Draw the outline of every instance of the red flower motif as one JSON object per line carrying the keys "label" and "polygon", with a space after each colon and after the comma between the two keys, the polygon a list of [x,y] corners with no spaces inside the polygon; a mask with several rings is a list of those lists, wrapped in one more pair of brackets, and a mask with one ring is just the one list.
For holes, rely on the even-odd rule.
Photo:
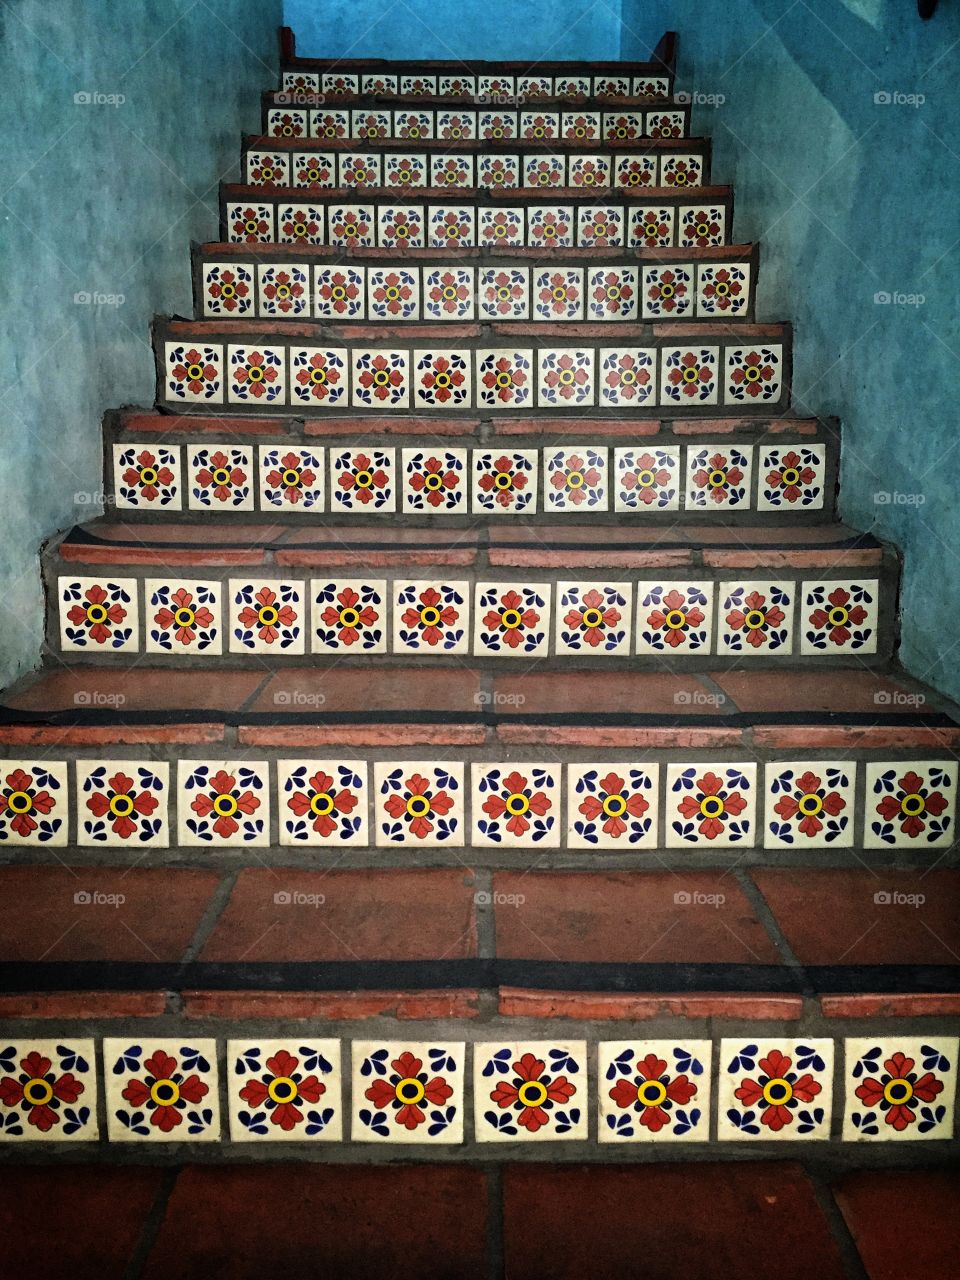
{"label": "red flower motif", "polygon": [[[429,298],[435,303],[440,304],[443,310],[449,313],[455,313],[459,308],[460,304],[470,296],[470,289],[454,272],[446,271],[441,276],[439,282],[431,286]],[[449,228],[444,228],[444,235],[448,234]],[[456,216],[449,213],[448,218]]]}
{"label": "red flower motif", "polygon": [[694,215],[691,221],[686,224],[684,233],[686,242],[703,247],[710,245],[720,234],[720,226],[710,213],[704,210],[699,210]]}
{"label": "red flower motif", "polygon": [[309,780],[310,792],[295,791],[287,801],[287,806],[297,817],[312,816],[312,829],[324,838],[331,835],[337,830],[337,817],[352,813],[358,802],[358,796],[346,787],[335,790],[333,777],[321,771],[314,774]]}
{"label": "red flower motif", "polygon": [[512,281],[510,273],[503,271],[499,271],[491,282],[486,286],[484,296],[488,305],[492,305],[499,314],[507,315],[511,312],[516,301],[524,297],[524,287],[520,284]]}
{"label": "red flower motif", "polygon": [[[342,272],[334,271],[319,287],[318,296],[325,302],[331,305],[334,312],[339,314],[348,311],[359,295],[360,289],[353,279]],[[323,358],[315,355],[310,362],[314,365]],[[298,374],[298,381],[305,381],[302,374]],[[331,377],[328,370],[328,376],[331,381],[338,380]]]}
{"label": "red flower motif", "polygon": [[489,795],[482,805],[483,812],[493,819],[498,819],[507,814],[506,829],[516,836],[523,835],[532,825],[527,815],[531,813],[539,817],[545,816],[554,805],[544,792],[532,790],[528,785],[528,778],[516,771],[503,778],[499,793]]}
{"label": "red flower motif", "polygon": [[583,160],[574,168],[573,181],[575,185],[584,186],[605,186],[608,180],[605,166],[590,160]]}
{"label": "red flower motif", "polygon": [[270,1122],[286,1132],[291,1132],[305,1119],[297,1102],[316,1103],[326,1091],[326,1085],[313,1074],[303,1077],[298,1073],[299,1059],[282,1049],[266,1060],[267,1073],[261,1079],[248,1081],[240,1091],[240,1097],[252,1107],[266,1106],[270,1113]]}
{"label": "red flower motif", "polygon": [[821,1092],[822,1086],[809,1072],[797,1078],[796,1073],[790,1071],[792,1060],[778,1050],[772,1050],[769,1055],[759,1060],[760,1074],[757,1079],[744,1078],[734,1095],[746,1107],[761,1106],[761,1123],[776,1133],[794,1122],[792,1112],[799,1102],[810,1102]]}
{"label": "red flower motif", "polygon": [[725,821],[730,817],[738,816],[747,807],[747,801],[736,791],[727,791],[723,780],[711,772],[707,772],[703,778],[696,780],[697,794],[684,796],[678,805],[678,812],[685,818],[699,817],[698,831],[708,840],[716,839],[724,830]]}
{"label": "red flower motif", "polygon": [[387,134],[387,126],[375,115],[366,115],[355,127],[356,136],[369,139],[386,138]]}
{"label": "red flower motif", "polygon": [[221,451],[217,451],[210,457],[210,466],[197,469],[196,482],[203,488],[212,488],[212,496],[219,501],[227,501],[231,496],[232,488],[243,485],[248,477],[240,466],[231,466],[227,455]]}
{"label": "red flower motif", "polygon": [[206,817],[212,813],[217,814],[212,829],[223,838],[229,838],[239,830],[239,823],[234,815],[238,813],[252,815],[260,807],[260,800],[250,791],[239,792],[236,788],[236,778],[221,769],[209,779],[210,792],[200,792],[191,803],[191,809],[200,817]]}
{"label": "red flower motif", "polygon": [[150,790],[134,791],[134,779],[122,773],[118,773],[108,780],[108,792],[96,791],[85,801],[87,807],[97,818],[112,817],[111,828],[121,839],[127,839],[138,830],[138,817],[153,815],[159,803]]}
{"label": "red flower motif", "polygon": [[713,279],[707,282],[702,289],[704,297],[713,299],[720,310],[727,310],[742,291],[741,283],[735,280],[726,268],[721,268],[715,271]]}
{"label": "red flower motif", "polygon": [[457,140],[471,136],[470,121],[466,118],[468,117],[453,115],[441,131],[441,137],[450,140]]}
{"label": "red flower motif", "polygon": [[619,141],[633,139],[638,136],[636,124],[628,117],[622,115],[611,122],[608,117],[606,135],[609,139]]}
{"label": "red flower motif", "polygon": [[435,825],[431,818],[435,816],[445,816],[454,805],[454,800],[444,790],[432,791],[430,781],[421,774],[414,774],[404,782],[405,792],[391,794],[384,803],[385,810],[392,818],[405,820],[411,834],[418,839],[423,839],[433,831]]}
{"label": "red flower motif", "polygon": [[780,625],[786,616],[778,605],[765,605],[765,595],[756,591],[747,594],[744,600],[744,609],[734,608],[726,616],[726,621],[732,630],[745,632],[745,640],[752,648],[757,648],[767,643],[769,630]]}
{"label": "red flower motif", "polygon": [[653,1132],[658,1132],[670,1123],[670,1112],[673,1104],[684,1106],[697,1094],[697,1086],[683,1073],[671,1079],[667,1073],[667,1062],[650,1053],[636,1063],[637,1077],[631,1081],[622,1077],[609,1092],[610,1098],[622,1109],[632,1108],[640,1113],[639,1123]]}
{"label": "red flower motif", "polygon": [[651,301],[660,303],[663,310],[669,312],[676,310],[679,300],[683,299],[687,292],[687,285],[677,277],[676,271],[664,270],[660,272],[659,280],[651,284],[647,294]]}
{"label": "red flower motif", "polygon": [[255,242],[270,232],[270,223],[256,209],[246,208],[233,223],[234,234],[241,237],[247,242]]}
{"label": "red flower motif", "polygon": [[653,185],[654,177],[654,172],[647,162],[640,160],[632,160],[625,166],[618,169],[618,184],[624,186]]}
{"label": "red flower motif", "polygon": [[911,770],[898,780],[898,791],[894,794],[884,796],[876,806],[876,811],[888,822],[898,821],[902,832],[911,838],[915,838],[926,829],[926,818],[940,816],[948,806],[948,801],[939,790],[929,791],[922,776]]}
{"label": "red flower motif", "polygon": [[634,468],[622,474],[621,481],[622,486],[626,491],[635,492],[637,496],[646,506],[656,501],[658,489],[669,483],[671,473],[668,469],[658,466],[657,460],[648,453],[644,453],[637,459]]}
{"label": "red flower motif", "polygon": [[95,584],[88,588],[84,595],[87,605],[77,603],[71,607],[66,616],[73,625],[86,627],[90,637],[95,643],[103,644],[111,637],[111,627],[122,622],[126,616],[126,611],[118,602],[107,604],[109,597],[105,589]]}
{"label": "red flower motif", "polygon": [[303,131],[302,126],[299,120],[294,118],[289,113],[285,113],[278,119],[274,120],[272,131],[273,136],[292,137],[297,137],[301,136]]}
{"label": "red flower motif", "polygon": [[[589,495],[589,491],[599,484],[601,477],[599,470],[595,467],[585,465],[585,461],[580,455],[572,454],[566,460],[565,464],[553,471],[550,478],[551,485],[559,491],[564,491],[568,500],[575,505],[580,505]],[[561,356],[560,363],[570,359]]]}
{"label": "red flower motif", "polygon": [[279,627],[292,625],[297,619],[297,612],[288,604],[277,605],[277,592],[264,586],[254,595],[258,606],[247,605],[239,612],[238,621],[245,627],[258,627],[259,638],[266,643],[274,643],[279,637]]}
{"label": "red flower motif", "polygon": [[697,166],[682,160],[677,160],[672,168],[665,175],[667,185],[683,186],[695,185],[698,174]]}
{"label": "red flower motif", "polygon": [[[449,359],[439,356],[432,363],[432,367],[423,375],[422,382],[424,388],[432,390],[437,401],[442,402],[449,400],[456,390],[462,386],[465,380],[465,376],[461,369],[453,368]],[[435,458],[430,462],[438,462]],[[454,484],[457,479],[454,475]],[[448,487],[454,487],[451,483]]]}
{"label": "red flower motif", "polygon": [[184,1077],[177,1069],[177,1059],[159,1049],[143,1064],[145,1074],[144,1079],[130,1079],[120,1095],[134,1107],[145,1107],[151,1112],[150,1123],[166,1134],[182,1123],[182,1112],[187,1105],[200,1103],[209,1091],[209,1086],[195,1074]]}
{"label": "red flower motif", "polygon": [[643,213],[639,226],[639,231],[646,245],[653,247],[670,237],[670,224],[663,219],[658,211],[648,210]]}
{"label": "red flower motif", "polygon": [[538,140],[546,139],[554,136],[554,128],[552,124],[549,124],[544,116],[538,116],[528,123],[524,131],[524,135],[525,139]]}
{"label": "red flower motif", "polygon": [[668,377],[672,385],[681,387],[682,394],[693,397],[698,394],[699,384],[710,382],[713,376],[712,372],[708,365],[700,366],[696,354],[692,352],[686,352],[681,358],[678,365],[670,370]]}
{"label": "red flower motif", "polygon": [[56,802],[46,789],[35,790],[33,777],[21,769],[16,769],[5,778],[7,790],[0,791],[0,814],[7,813],[14,815],[10,818],[10,828],[22,837],[28,837],[39,825],[32,815],[37,812],[44,817],[55,808]]}
{"label": "red flower motif", "polygon": [[442,605],[442,595],[434,587],[428,587],[419,594],[419,607],[409,607],[402,615],[402,620],[405,626],[419,630],[423,641],[432,647],[436,645],[443,639],[443,628],[453,626],[459,618],[459,612],[451,605]]}
{"label": "red flower motif", "polygon": [[283,500],[294,505],[303,498],[303,489],[312,486],[317,479],[316,474],[311,468],[301,466],[299,456],[289,451],[281,460],[282,471],[275,469],[269,472],[266,478],[267,484],[274,488],[283,489]]}
{"label": "red flower motif", "polygon": [[433,177],[434,186],[455,186],[466,185],[468,176],[464,164],[453,158],[447,158],[440,167],[435,170]]}
{"label": "red flower motif", "polygon": [[[539,186],[560,185],[563,178],[562,166],[553,166],[548,160],[541,160],[528,169],[528,186]],[[549,223],[556,229],[556,220],[555,215],[546,214],[543,219],[544,227]],[[549,233],[544,229],[543,234],[549,238]]]}
{"label": "red flower motif", "polygon": [[671,589],[663,598],[661,608],[655,608],[648,616],[647,621],[650,626],[665,633],[662,639],[672,648],[676,648],[685,642],[689,630],[703,623],[705,615],[698,606],[686,607],[685,596],[675,589]]}
{"label": "red flower motif", "polygon": [[[596,285],[593,291],[593,298],[595,302],[606,307],[614,314],[620,313],[633,297],[633,287],[616,272],[612,271],[606,273],[601,282]],[[624,357],[630,359],[634,357]]]}
{"label": "red flower motif", "polygon": [[581,228],[581,242],[592,244],[596,247],[607,247],[616,243],[619,228],[617,222],[611,215],[611,211],[599,211],[587,222]]}
{"label": "red flower motif", "polygon": [[846,808],[846,802],[839,793],[824,790],[821,778],[809,770],[796,779],[794,793],[780,797],[773,809],[785,820],[789,821],[797,815],[801,815],[797,825],[800,832],[809,837],[817,835],[822,829],[824,824],[820,816],[822,812],[835,817]]}
{"label": "red flower motif", "polygon": [[381,354],[376,354],[369,362],[369,368],[365,368],[359,375],[359,383],[366,389],[372,389],[372,394],[379,400],[387,400],[391,395],[392,389],[402,385],[403,381],[403,374],[401,370],[391,366],[387,358]]}
{"label": "red flower motif", "polygon": [[[401,281],[401,277],[395,272],[388,272],[384,278],[383,283],[374,288],[373,295],[375,301],[385,304],[386,311],[390,314],[397,315],[403,312],[405,305],[410,300],[412,293],[410,285]],[[376,359],[383,360],[383,356]]]}
{"label": "red flower motif", "polygon": [[394,1074],[386,1079],[375,1079],[363,1095],[379,1110],[385,1110],[388,1106],[395,1110],[394,1122],[411,1132],[424,1122],[426,1115],[420,1104],[425,1101],[440,1107],[453,1095],[453,1090],[442,1076],[430,1077],[422,1069],[423,1061],[407,1051],[391,1063]]}
{"label": "red flower motif", "polygon": [[884,1122],[898,1132],[902,1132],[916,1121],[916,1111],[911,1104],[917,1099],[924,1102],[932,1102],[943,1090],[943,1083],[929,1071],[918,1078],[914,1070],[915,1060],[907,1056],[900,1050],[884,1062],[884,1075],[879,1078],[867,1077],[855,1090],[856,1095],[867,1107],[877,1106],[886,1113]]}
{"label": "red flower motif", "polygon": [[487,139],[498,140],[502,140],[510,136],[512,132],[511,126],[512,122],[506,117],[499,116],[495,116],[490,118],[489,122],[485,125],[484,130],[483,137]]}
{"label": "red flower motif", "polygon": [[565,1103],[577,1093],[576,1086],[562,1074],[552,1078],[545,1075],[545,1062],[527,1051],[517,1062],[512,1064],[516,1077],[513,1081],[500,1081],[489,1096],[500,1108],[517,1107],[520,1112],[517,1122],[531,1133],[535,1133],[549,1122],[549,1109],[545,1108],[544,1103]]}
{"label": "red flower motif", "polygon": [[[425,494],[425,500],[432,506],[437,507],[445,503],[445,491],[453,490],[458,485],[460,477],[456,471],[444,469],[443,463],[439,458],[431,457],[424,461],[424,470],[415,472],[410,476],[409,485],[414,492]],[[438,395],[438,399],[445,399],[450,393],[446,395]],[[441,359],[438,363],[447,363]]]}
{"label": "red flower motif", "polygon": [[212,298],[219,299],[224,308],[229,311],[235,310],[240,300],[247,296],[249,289],[247,284],[237,278],[236,274],[229,270],[223,270],[220,275],[220,279],[209,284],[209,293]]}
{"label": "red flower motif", "polygon": [[286,215],[282,227],[283,235],[295,239],[315,238],[319,233],[319,225],[314,219],[299,211],[289,210]]}
{"label": "red flower motif", "polygon": [[171,376],[178,381],[185,383],[187,389],[193,394],[199,394],[203,389],[204,383],[217,379],[217,369],[212,363],[206,362],[202,353],[194,348],[184,353],[185,363],[179,362],[174,365]]}
{"label": "red flower motif", "polygon": [[266,385],[275,381],[278,375],[275,366],[267,364],[265,356],[260,351],[252,351],[245,362],[234,370],[234,379],[241,384],[246,384],[248,392],[256,398],[262,397],[266,391]]}
{"label": "red flower motif", "polygon": [[283,163],[280,156],[263,155],[256,158],[254,165],[251,171],[251,183],[271,187],[279,184],[283,177]]}
{"label": "red flower motif", "polygon": [[488,611],[483,618],[483,627],[490,632],[498,632],[501,636],[502,642],[512,649],[517,647],[523,643],[524,633],[535,627],[540,622],[540,615],[534,608],[523,608],[523,598],[516,591],[510,590],[503,594],[498,604]]}
{"label": "red flower motif", "polygon": [[123,473],[122,477],[126,485],[139,487],[143,500],[152,501],[158,497],[159,487],[171,484],[174,480],[174,473],[165,465],[158,466],[156,456],[148,450],[143,450],[136,457],[136,467],[128,467]]}
{"label": "red flower motif", "polygon": [[286,313],[292,310],[304,291],[302,284],[293,281],[291,274],[283,270],[276,272],[274,280],[263,285],[263,296],[270,301],[274,301],[280,311]]}
{"label": "red flower motif", "polygon": [[610,388],[619,388],[621,397],[631,399],[637,395],[639,390],[648,384],[651,376],[648,370],[640,365],[637,357],[630,354],[624,354],[620,358],[618,367],[610,370],[606,375],[605,382]]}
{"label": "red flower motif", "polygon": [[851,593],[839,586],[827,596],[827,601],[831,609],[817,608],[809,616],[810,624],[818,629],[829,627],[828,639],[834,644],[841,645],[847,642],[851,637],[850,625],[860,625],[868,616],[865,608],[858,604],[850,606]]}
{"label": "red flower motif", "polygon": [[59,1123],[59,1103],[75,1103],[85,1090],[84,1084],[69,1071],[59,1076],[51,1069],[52,1061],[35,1050],[28,1053],[20,1062],[23,1074],[17,1079],[6,1075],[0,1078],[0,1103],[6,1106],[28,1109],[28,1123],[44,1134]]}
{"label": "red flower motif", "polygon": [[360,607],[360,597],[354,588],[345,588],[336,595],[337,605],[327,605],[320,618],[327,627],[338,627],[338,641],[349,646],[359,641],[361,628],[372,626],[379,618],[379,614],[370,604]]}
{"label": "red flower motif", "polygon": [[621,620],[620,610],[613,606],[605,605],[603,596],[599,590],[591,589],[584,594],[582,608],[570,610],[563,619],[566,626],[581,633],[583,641],[594,648],[604,642],[606,632]]}
{"label": "red flower motif", "polygon": [[524,386],[528,376],[523,369],[518,367],[505,355],[497,359],[493,369],[488,369],[483,375],[482,379],[484,386],[491,390],[495,390],[498,399],[508,402],[513,399],[516,389]]}
{"label": "red flower motif", "polygon": [[743,473],[738,466],[729,463],[726,457],[718,453],[712,456],[709,461],[710,470],[700,468],[694,472],[693,481],[697,487],[705,488],[711,500],[717,503],[722,503],[728,498],[730,489],[743,481]]}
{"label": "red flower motif", "polygon": [[[569,305],[576,305],[579,299],[580,291],[576,286],[568,283],[563,273],[557,272],[550,276],[548,281],[541,289],[538,296],[540,301],[556,314],[563,314],[567,309]],[[570,357],[564,356],[559,362],[561,366],[566,368],[571,367],[573,362]]]}
{"label": "red flower motif", "polygon": [[391,222],[382,228],[382,232],[385,238],[403,244],[418,237],[419,231],[419,225],[417,221],[409,216],[406,212],[400,210],[395,213]]}
{"label": "red flower motif", "polygon": [[763,384],[772,380],[775,372],[773,366],[765,362],[759,353],[752,351],[747,354],[742,365],[734,369],[730,375],[731,382],[741,387],[746,394],[755,398],[763,393]]}
{"label": "red flower motif", "polygon": [[353,491],[355,497],[365,505],[374,499],[375,490],[386,488],[389,477],[383,469],[374,467],[372,460],[367,454],[356,454],[350,467],[341,471],[338,477],[338,483],[341,488]]}
{"label": "red flower motif", "polygon": [[798,500],[802,493],[801,486],[812,482],[815,478],[815,471],[812,467],[803,465],[799,454],[791,450],[783,458],[779,467],[767,473],[766,482],[769,487],[780,489],[785,500],[792,503]]}
{"label": "red flower motif", "polygon": [[509,215],[502,210],[498,210],[484,228],[484,238],[488,241],[492,242],[512,240],[516,234],[516,227]]}
{"label": "red flower motif", "polygon": [[567,354],[562,354],[556,360],[556,367],[547,370],[544,376],[544,383],[549,387],[556,390],[563,398],[568,399],[576,395],[578,388],[582,387],[588,380],[588,373],[583,367],[576,365],[573,357]]}
{"label": "red flower motif", "polygon": [[364,215],[357,211],[349,210],[331,219],[331,237],[333,242],[350,247],[355,247],[370,234],[370,224]]}
{"label": "red flower motif", "polygon": [[[479,487],[486,493],[495,492],[495,502],[504,507],[512,506],[517,495],[525,488],[529,478],[522,472],[515,471],[512,458],[502,456],[492,462],[492,470],[484,471],[478,481]],[[498,361],[498,370],[501,363],[507,362]],[[489,375],[485,375],[484,382]]]}
{"label": "red flower motif", "polygon": [[649,808],[649,802],[639,793],[624,793],[625,779],[612,772],[598,781],[599,795],[587,794],[579,806],[579,812],[592,822],[604,817],[602,829],[609,836],[618,838],[628,830],[623,815],[640,818]]}

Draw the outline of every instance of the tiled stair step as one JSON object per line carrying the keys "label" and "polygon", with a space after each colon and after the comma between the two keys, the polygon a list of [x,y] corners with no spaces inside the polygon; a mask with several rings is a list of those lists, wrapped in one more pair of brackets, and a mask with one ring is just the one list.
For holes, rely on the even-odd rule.
{"label": "tiled stair step", "polygon": [[[537,407],[576,414],[593,407],[659,409],[663,417],[705,416],[722,406],[738,413],[777,415],[789,405],[792,345],[791,325],[717,321],[628,324],[613,322],[552,324],[529,322],[448,324],[444,330],[407,322],[394,328],[384,325],[235,320],[217,317],[201,321],[156,319],[154,326],[159,406],[185,412],[229,403],[232,412],[303,412],[306,405],[318,412],[349,407],[366,411],[418,409],[508,411]],[[456,281],[444,286],[455,301]]]}
{"label": "tiled stair step", "polygon": [[673,79],[659,71],[633,71],[626,64],[616,64],[597,75],[583,70],[568,70],[553,74],[490,72],[475,77],[454,67],[446,75],[417,69],[351,74],[334,71],[318,74],[298,69],[282,69],[280,94],[296,105],[304,99],[309,103],[319,98],[328,105],[349,105],[375,97],[399,98],[411,103],[418,102],[428,105],[435,100],[458,102],[466,105],[535,107],[556,104],[616,106],[638,100],[669,100]]}
{"label": "tiled stair step", "polygon": [[553,191],[546,195],[529,188],[506,193],[486,188],[452,195],[443,189],[399,191],[341,189],[334,193],[304,184],[277,191],[241,184],[221,184],[221,239],[236,242],[327,244],[348,248],[374,246],[392,248],[400,234],[414,247],[469,247],[508,243],[545,250],[591,244],[598,209],[620,221],[626,246],[701,248],[730,241],[734,198],[730,186],[699,187],[693,193],[668,187],[585,194],[581,189]]}
{"label": "tiled stair step", "polygon": [[[716,246],[697,250],[628,248],[616,245],[557,250],[510,246],[469,250],[353,248],[301,244],[297,249],[222,242],[192,247],[195,312],[197,316],[348,319],[395,321],[444,318],[444,281],[455,281],[458,290],[453,313],[462,318],[500,321],[517,319],[557,321],[753,319],[759,254],[757,245]],[[593,224],[607,233],[615,210],[593,210]]]}
{"label": "tiled stair step", "polygon": [[684,137],[690,133],[691,102],[688,95],[682,100],[637,97],[618,101],[612,110],[609,104],[572,105],[555,100],[548,107],[542,98],[519,109],[512,105],[481,105],[448,96],[441,104],[437,98],[413,104],[398,96],[364,94],[347,105],[326,101],[318,94],[315,107],[307,105],[307,96],[273,92],[262,95],[262,137],[355,140],[361,143],[383,139],[404,140],[409,146],[428,138],[444,141],[453,149],[460,140],[484,139],[496,142],[518,137],[533,142],[547,141],[632,140],[643,137]]}
{"label": "tiled stair step", "polygon": [[[82,860],[236,866],[250,860],[284,866],[290,859],[329,870],[331,855],[339,866],[495,866],[542,871],[594,867],[634,869],[784,865],[887,867],[908,862],[927,870],[955,861],[958,726],[931,693],[897,672],[746,671],[522,673],[390,668],[184,669],[172,682],[168,669],[102,665],[96,668],[56,667],[29,678],[7,693],[0,719],[2,861],[62,862],[64,848],[82,848]],[[131,792],[154,802],[129,810]]]}
{"label": "tiled stair step", "polygon": [[71,533],[45,559],[50,644],[55,651],[80,661],[128,661],[131,653],[147,653],[179,666],[229,653],[230,663],[299,662],[304,653],[331,659],[387,660],[458,665],[466,653],[480,659],[658,667],[663,661],[690,666],[713,654],[761,664],[884,663],[894,644],[897,560],[871,538],[832,525],[803,529],[627,531],[543,525],[519,528],[386,530],[344,526],[311,531],[276,525],[205,527],[105,521]]}
{"label": "tiled stair step", "polygon": [[[554,419],[548,415],[488,421],[399,416],[390,418],[260,419],[122,412],[106,416],[104,431],[106,506],[158,518],[200,519],[214,510],[219,519],[244,520],[256,509],[281,522],[358,521],[395,524],[400,511],[405,525],[449,523],[488,515],[508,523],[552,520],[557,513],[593,524],[658,527],[684,520],[711,525],[783,521],[805,526],[831,520],[834,511],[840,425],[834,420],[713,418],[683,422],[634,419]],[[359,456],[383,473],[359,490],[348,480]],[[226,485],[202,485],[198,474],[222,463],[230,469]],[[574,489],[564,480],[575,464],[587,468],[590,483]]]}
{"label": "tiled stair step", "polygon": [[623,141],[607,138],[579,143],[565,139],[542,143],[517,138],[501,142],[481,138],[458,142],[454,152],[446,139],[424,139],[412,146],[404,140],[363,141],[357,146],[347,139],[290,139],[246,134],[243,139],[241,169],[245,182],[255,188],[310,187],[319,189],[345,187],[361,193],[376,188],[441,188],[447,192],[484,186],[512,190],[560,190],[567,187],[610,194],[612,190],[662,186],[690,190],[710,184],[711,141],[706,138],[638,138]]}

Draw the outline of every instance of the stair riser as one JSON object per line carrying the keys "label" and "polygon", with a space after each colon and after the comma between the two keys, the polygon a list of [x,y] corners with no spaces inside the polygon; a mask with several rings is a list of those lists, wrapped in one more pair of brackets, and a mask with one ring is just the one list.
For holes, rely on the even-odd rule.
{"label": "stair riser", "polygon": [[324,101],[333,105],[371,95],[383,95],[425,100],[435,97],[459,99],[465,102],[482,96],[489,99],[515,99],[530,104],[554,100],[599,98],[613,101],[631,98],[668,98],[672,85],[673,75],[664,75],[661,69],[632,69],[627,65],[610,66],[599,74],[572,68],[553,75],[531,72],[519,75],[509,69],[490,69],[477,77],[464,72],[461,64],[435,75],[419,64],[405,70],[346,73],[336,68],[326,73],[295,68],[281,68],[281,93],[289,97],[323,95]]}
{"label": "stair riser", "polygon": [[[703,247],[727,244],[731,238],[733,203],[730,189],[714,187],[692,196],[669,189],[636,193],[625,190],[589,198],[567,191],[542,199],[535,191],[462,193],[453,201],[442,191],[406,193],[372,191],[331,193],[318,189],[291,187],[279,195],[264,188],[225,185],[221,192],[221,239],[228,242],[298,243],[346,247],[395,246],[398,220],[409,228],[406,243],[412,247],[467,248],[509,243],[542,251],[592,243],[588,230],[597,207],[617,215],[626,247]],[[349,234],[358,212],[367,212],[368,226],[363,235]]]}

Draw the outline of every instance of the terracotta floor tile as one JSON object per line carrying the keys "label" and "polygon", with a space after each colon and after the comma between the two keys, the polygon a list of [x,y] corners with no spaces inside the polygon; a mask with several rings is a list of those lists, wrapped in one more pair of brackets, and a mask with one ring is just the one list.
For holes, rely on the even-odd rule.
{"label": "terracotta floor tile", "polygon": [[507,698],[497,704],[503,711],[527,716],[564,714],[587,716],[591,713],[631,713],[676,716],[678,720],[689,715],[716,715],[723,711],[694,675],[653,672],[592,672],[562,673],[495,674],[495,690]]}
{"label": "terracotta floor tile", "polygon": [[956,1275],[960,1256],[960,1181],[955,1170],[899,1169],[853,1173],[834,1187],[834,1194],[852,1234],[870,1280],[931,1280]]}
{"label": "terracotta floor tile", "polygon": [[[421,709],[431,713],[475,713],[477,709],[476,694],[479,688],[479,675],[474,671],[457,668],[440,669],[422,668],[340,668],[329,669],[294,668],[278,672],[263,689],[252,708],[254,712],[288,712],[320,706],[315,716],[322,718],[323,714],[360,712],[373,719],[378,711],[409,711],[414,717]],[[313,700],[319,697],[325,700],[318,704]]]}
{"label": "terracotta floor tile", "polygon": [[85,706],[94,705],[88,695],[122,695],[124,700],[116,713],[120,717],[129,712],[161,711],[174,721],[179,710],[231,711],[244,704],[264,679],[264,670],[184,669],[175,672],[141,667],[131,670],[106,667],[87,667],[46,672],[14,694],[3,695],[2,706],[28,711],[74,711],[81,716]]}
{"label": "terracotta floor tile", "polygon": [[892,712],[916,717],[918,707],[890,697],[904,688],[883,674],[862,670],[851,670],[793,669],[786,673],[772,670],[719,672],[711,673],[712,677],[743,712],[855,712],[876,713],[878,719]]}

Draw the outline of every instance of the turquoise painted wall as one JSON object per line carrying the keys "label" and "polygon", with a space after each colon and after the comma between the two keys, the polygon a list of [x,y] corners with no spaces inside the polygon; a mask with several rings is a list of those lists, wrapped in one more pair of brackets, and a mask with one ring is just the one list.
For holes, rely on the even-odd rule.
{"label": "turquoise painted wall", "polygon": [[0,82],[5,90],[0,116],[2,339],[6,360],[0,376],[0,683],[37,663],[42,634],[42,604],[37,553],[42,539],[97,510],[89,499],[100,489],[100,419],[104,409],[124,403],[151,404],[154,393],[148,326],[155,312],[190,311],[189,242],[217,235],[217,182],[221,175],[239,176],[239,133],[258,128],[260,90],[276,83],[276,28],[280,21],[280,0],[219,0],[209,6],[187,0],[9,0],[0,7]]}
{"label": "turquoise painted wall", "polygon": [[960,223],[957,196],[960,168],[960,5],[944,0],[932,22],[920,22],[913,0],[741,0],[701,0],[695,7],[662,0],[624,0],[623,57],[628,58],[667,25],[680,30],[679,87],[726,99],[721,106],[703,104],[695,112],[695,128],[713,136],[716,180],[736,183],[735,235],[761,241],[760,318],[792,318],[797,324],[795,391],[799,410],[836,413],[843,420],[842,511],[848,523],[894,542],[904,553],[901,658],[912,673],[960,699],[960,515],[956,479],[960,471],[960,410],[956,390],[960,359]]}

